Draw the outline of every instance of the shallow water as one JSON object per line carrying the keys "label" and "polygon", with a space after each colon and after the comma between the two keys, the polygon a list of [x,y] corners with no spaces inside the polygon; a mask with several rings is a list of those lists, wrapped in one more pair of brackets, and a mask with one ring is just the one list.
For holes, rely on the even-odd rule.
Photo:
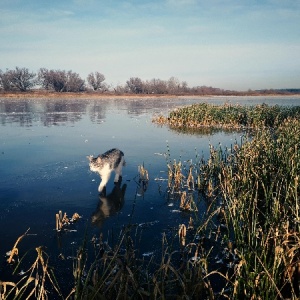
{"label": "shallow water", "polygon": [[[134,224],[138,233],[142,231],[143,238],[139,247],[141,255],[155,254],[161,242],[161,233],[170,232],[181,223],[188,223],[189,215],[178,212],[178,202],[168,198],[166,192],[167,160],[195,160],[201,156],[207,157],[210,144],[228,146],[240,138],[241,133],[184,134],[151,123],[153,115],[161,113],[165,115],[174,107],[193,103],[206,102],[221,104],[228,102],[250,105],[262,103],[285,105],[300,105],[300,97],[208,97],[181,97],[174,98],[128,99],[16,99],[0,99],[0,255],[3,267],[5,263],[5,253],[10,250],[18,237],[30,228],[29,235],[20,242],[19,249],[21,255],[27,251],[41,245],[46,246],[53,263],[58,263],[58,256],[61,252],[65,257],[74,255],[82,241],[86,225],[89,224],[89,236],[103,234],[107,238],[119,232],[123,225]],[[115,147],[121,149],[125,154],[126,165],[123,170],[123,176],[121,186],[125,189],[124,202],[117,203],[112,192],[114,187],[113,176],[107,185],[107,195],[110,200],[99,198],[97,189],[100,179],[98,175],[89,171],[86,156],[90,154],[97,155]],[[70,227],[73,231],[58,235],[55,230],[55,215],[59,210],[71,217],[75,211],[83,217],[79,222]],[[150,179],[146,191],[138,182],[138,165],[144,165],[149,174]],[[205,210],[205,203],[201,203],[200,212]],[[104,207],[107,200],[110,207]]]}

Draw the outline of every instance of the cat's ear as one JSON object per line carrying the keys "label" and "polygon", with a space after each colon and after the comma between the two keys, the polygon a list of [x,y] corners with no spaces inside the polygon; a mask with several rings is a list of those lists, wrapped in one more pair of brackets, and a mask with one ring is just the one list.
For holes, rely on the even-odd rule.
{"label": "cat's ear", "polygon": [[88,157],[87,155],[87,159],[91,162],[93,158],[93,155],[89,155]]}

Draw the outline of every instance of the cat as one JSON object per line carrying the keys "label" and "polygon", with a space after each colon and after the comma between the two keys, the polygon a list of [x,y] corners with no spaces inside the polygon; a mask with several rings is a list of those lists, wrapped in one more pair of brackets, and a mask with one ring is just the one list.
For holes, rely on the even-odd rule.
{"label": "cat", "polygon": [[116,172],[115,173],[115,177],[114,182],[117,183],[122,175],[122,168],[125,164],[124,153],[118,149],[114,148],[94,158],[92,155],[86,157],[89,159],[89,166],[91,171],[99,173],[101,180],[100,184],[98,188],[99,193],[102,193],[106,186],[106,185],[110,178],[112,171]]}

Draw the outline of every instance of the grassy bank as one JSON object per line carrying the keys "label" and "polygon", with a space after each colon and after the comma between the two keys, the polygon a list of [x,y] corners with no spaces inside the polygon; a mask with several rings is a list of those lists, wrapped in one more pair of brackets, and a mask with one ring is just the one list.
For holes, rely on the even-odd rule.
{"label": "grassy bank", "polygon": [[152,98],[150,99],[156,98],[158,99],[163,98],[167,98],[178,97],[182,95],[162,94],[144,94],[122,93],[118,93],[108,92],[104,93],[100,92],[63,92],[43,91],[35,90],[37,91],[19,92],[6,92],[0,91],[0,98],[17,99],[31,98],[52,99],[84,99],[119,98],[134,98],[143,99]]}
{"label": "grassy bank", "polygon": [[242,92],[237,95],[235,94],[231,95],[231,94],[220,95],[210,94],[185,93],[175,94],[156,94],[152,93],[146,94],[125,93],[113,92],[88,91],[80,92],[56,92],[48,90],[32,90],[24,92],[14,91],[6,91],[0,90],[0,98],[16,99],[37,98],[42,98],[70,99],[79,99],[112,98],[136,98],[140,99],[155,98],[159,99],[164,98],[176,98],[181,97],[188,98],[192,97],[203,98],[211,97],[212,98],[220,96],[225,97],[235,96],[251,98],[252,97],[266,97],[264,98],[273,97],[288,98],[292,96],[295,97],[299,97],[300,93],[289,93],[285,94],[275,93],[259,93],[259,92],[247,94]]}

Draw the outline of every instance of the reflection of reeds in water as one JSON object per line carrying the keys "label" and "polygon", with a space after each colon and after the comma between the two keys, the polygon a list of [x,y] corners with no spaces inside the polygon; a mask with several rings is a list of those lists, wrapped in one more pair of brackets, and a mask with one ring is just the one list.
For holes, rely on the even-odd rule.
{"label": "reflection of reeds in water", "polygon": [[138,168],[139,178],[138,182],[139,186],[137,193],[137,195],[142,196],[143,196],[146,191],[148,187],[149,180],[149,176],[148,172],[144,167],[144,165],[139,165]]}
{"label": "reflection of reeds in water", "polygon": [[187,179],[187,186],[189,190],[194,190],[195,186],[194,178],[192,170],[193,170],[193,166],[191,165],[189,169],[189,171]]}

